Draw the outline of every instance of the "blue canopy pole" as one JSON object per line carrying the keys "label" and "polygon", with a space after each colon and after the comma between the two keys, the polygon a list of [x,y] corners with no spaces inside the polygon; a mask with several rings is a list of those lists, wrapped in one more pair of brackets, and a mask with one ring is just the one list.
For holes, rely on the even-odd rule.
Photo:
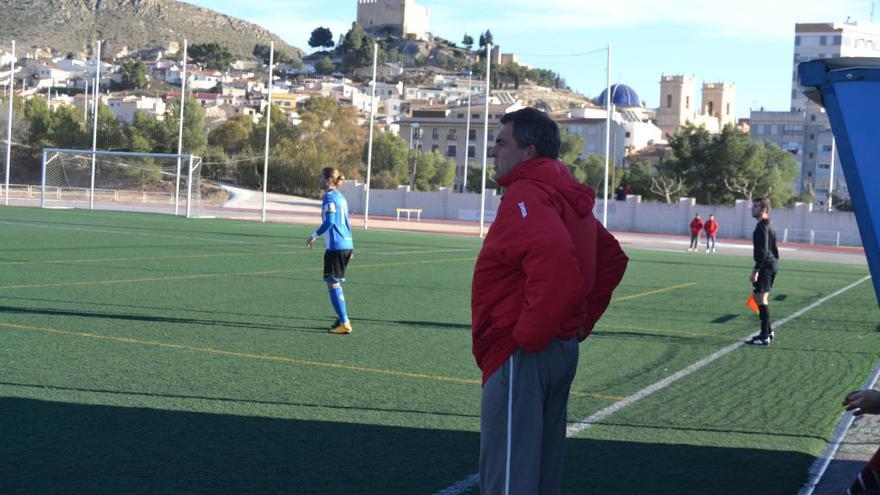
{"label": "blue canopy pole", "polygon": [[865,250],[877,298],[880,304],[880,224],[880,118],[880,58],[840,58],[815,60],[799,64],[799,80],[806,96],[824,107],[828,115]]}

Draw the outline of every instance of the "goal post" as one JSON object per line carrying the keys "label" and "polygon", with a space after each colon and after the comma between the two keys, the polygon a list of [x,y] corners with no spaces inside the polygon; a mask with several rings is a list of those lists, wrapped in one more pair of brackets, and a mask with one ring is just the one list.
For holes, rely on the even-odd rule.
{"label": "goal post", "polygon": [[40,207],[85,207],[82,203],[88,203],[88,209],[101,209],[152,212],[179,215],[183,205],[186,217],[200,216],[203,185],[201,179],[202,158],[189,154],[178,154],[102,151],[75,149],[45,148],[42,153],[40,199]]}

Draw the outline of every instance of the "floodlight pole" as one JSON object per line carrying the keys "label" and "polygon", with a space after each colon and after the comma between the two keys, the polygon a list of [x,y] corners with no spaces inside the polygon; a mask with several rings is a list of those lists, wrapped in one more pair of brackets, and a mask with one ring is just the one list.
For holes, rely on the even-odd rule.
{"label": "floodlight pole", "polygon": [[97,49],[96,68],[93,109],[93,128],[92,151],[90,181],[90,209],[94,209],[95,184],[96,164],[96,156],[97,134],[98,112],[98,102],[100,82],[101,52],[102,41],[98,39]]}
{"label": "floodlight pole", "polygon": [[482,159],[482,178],[480,208],[480,226],[479,235],[482,239],[484,235],[485,211],[486,181],[488,146],[489,101],[490,93],[490,80],[491,44],[486,44],[486,79],[485,100],[484,137],[484,151]]}
{"label": "floodlight pole", "polygon": [[[177,155],[182,154],[183,138],[184,112],[186,89],[186,79],[188,39],[184,39],[184,45],[182,61],[181,82],[181,93],[179,101],[180,106],[179,113],[179,127]],[[175,215],[179,215],[179,195],[181,167],[181,159],[179,156],[177,160],[174,191]]]}
{"label": "floodlight pole", "polygon": [[268,168],[271,121],[271,116],[272,94],[274,71],[274,40],[270,44],[270,54],[268,78],[267,100],[268,100],[265,118],[266,129],[265,138],[263,181],[262,210],[262,222],[266,221],[267,188],[268,182]]}
{"label": "floodlight pole", "polygon": [[7,132],[6,154],[5,161],[5,180],[4,184],[5,200],[5,205],[9,205],[9,186],[10,180],[11,158],[12,127],[13,113],[14,85],[15,63],[15,40],[12,40],[12,59],[10,65],[10,80],[8,96],[8,109]]}
{"label": "floodlight pole", "polygon": [[84,108],[83,119],[84,125],[87,125],[88,117],[88,105],[89,87],[89,83],[87,79],[85,81],[85,89],[83,94]]}
{"label": "floodlight pole", "polygon": [[832,211],[833,205],[833,196],[832,194],[834,186],[834,172],[835,164],[836,142],[834,137],[832,134],[831,150],[831,154],[829,172],[829,182],[827,204],[827,208],[829,212]]}
{"label": "floodlight pole", "polygon": [[375,115],[375,99],[377,80],[377,63],[378,43],[374,41],[373,60],[371,99],[370,120],[368,140],[368,153],[365,186],[364,192],[365,196],[364,221],[363,227],[366,231],[368,228],[369,202],[370,193],[371,169],[374,125]]}
{"label": "floodlight pole", "polygon": [[467,112],[466,122],[464,163],[464,167],[462,179],[462,187],[461,192],[466,193],[467,175],[469,152],[469,136],[471,113],[471,94],[472,88],[471,84],[472,80],[472,71],[468,69],[468,89]]}
{"label": "floodlight pole", "polygon": [[612,46],[609,42],[607,49],[607,77],[606,100],[605,104],[606,110],[605,152],[604,186],[603,197],[603,212],[602,223],[607,229],[608,196],[610,157],[610,134],[611,112],[611,101],[612,97],[611,90],[611,75],[612,53]]}

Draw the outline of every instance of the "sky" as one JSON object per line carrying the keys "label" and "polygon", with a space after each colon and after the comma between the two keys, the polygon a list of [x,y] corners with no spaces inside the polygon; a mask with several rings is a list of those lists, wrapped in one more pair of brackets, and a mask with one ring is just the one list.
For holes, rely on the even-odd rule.
{"label": "sky", "polygon": [[[736,117],[748,117],[750,109],[789,110],[795,22],[844,22],[848,17],[861,21],[871,20],[872,0],[665,0],[600,0],[418,0],[429,12],[431,33],[459,43],[466,33],[478,40],[479,34],[489,29],[503,53],[515,53],[522,63],[559,72],[573,90],[593,98],[606,87],[606,46],[612,44],[612,83],[620,82],[633,87],[648,107],[658,107],[660,97],[659,81],[662,75],[695,75],[699,89],[702,82],[736,83]],[[300,49],[311,51],[306,41],[317,26],[329,27],[336,38],[347,31],[356,18],[357,0],[250,0],[186,0],[190,3],[261,25]],[[875,19],[880,20],[880,0],[875,0]]]}

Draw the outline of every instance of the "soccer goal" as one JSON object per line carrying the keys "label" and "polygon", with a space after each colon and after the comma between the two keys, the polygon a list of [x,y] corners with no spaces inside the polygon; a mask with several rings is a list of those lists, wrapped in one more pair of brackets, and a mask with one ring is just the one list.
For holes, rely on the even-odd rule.
{"label": "soccer goal", "polygon": [[90,209],[120,210],[165,213],[177,215],[183,210],[187,217],[204,216],[205,203],[202,197],[211,197],[213,188],[208,184],[203,184],[201,178],[202,159],[190,154],[171,154],[101,151],[48,148],[43,150],[41,172],[40,207],[83,207],[87,203]]}

